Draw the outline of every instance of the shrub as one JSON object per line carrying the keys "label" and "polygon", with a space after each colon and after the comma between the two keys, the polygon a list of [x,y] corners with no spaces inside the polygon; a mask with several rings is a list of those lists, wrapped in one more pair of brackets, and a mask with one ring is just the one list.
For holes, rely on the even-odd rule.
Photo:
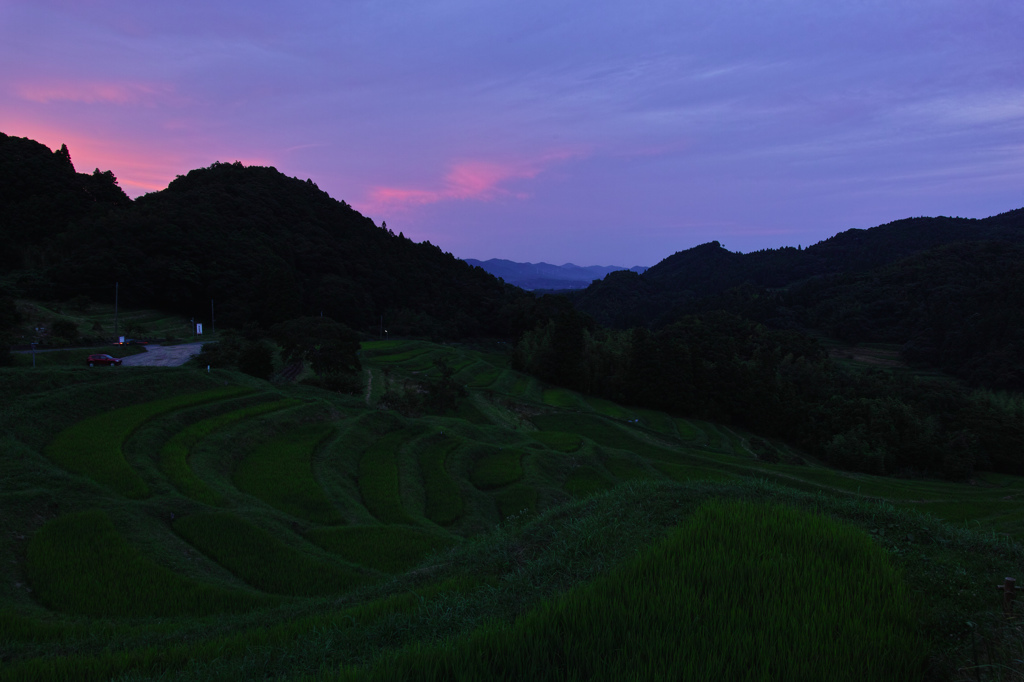
{"label": "shrub", "polygon": [[268,345],[260,341],[246,342],[242,347],[237,358],[237,364],[239,371],[263,380],[269,380],[274,371],[273,362],[273,352]]}
{"label": "shrub", "polygon": [[63,339],[68,342],[73,342],[77,340],[79,336],[78,324],[65,319],[56,319],[51,326],[51,335],[59,339]]}

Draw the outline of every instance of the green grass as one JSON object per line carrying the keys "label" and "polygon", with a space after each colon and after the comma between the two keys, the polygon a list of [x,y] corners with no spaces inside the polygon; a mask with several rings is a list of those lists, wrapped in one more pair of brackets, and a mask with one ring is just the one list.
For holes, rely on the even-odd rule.
{"label": "green grass", "polygon": [[[808,465],[771,464],[731,453],[738,435],[710,424],[636,410],[640,423],[613,421],[578,403],[564,411],[541,404],[541,383],[506,369],[486,391],[470,391],[470,400],[491,422],[473,423],[447,415],[408,416],[365,408],[364,396],[341,396],[306,386],[279,386],[274,391],[305,403],[284,418],[237,423],[194,448],[194,471],[221,495],[217,512],[164,484],[157,466],[161,449],[202,419],[266,399],[256,394],[239,403],[210,405],[149,422],[124,442],[124,452],[155,492],[143,500],[120,497],[64,470],[42,454],[61,429],[130,404],[201,391],[224,382],[265,388],[266,384],[229,371],[200,372],[187,368],[142,368],[129,372],[57,367],[0,371],[0,679],[187,680],[324,679],[349,665],[388,676],[390,658],[437,645],[457,653],[474,635],[499,626],[517,648],[516,623],[596,584],[671,536],[709,499],[734,500],[800,508],[805,514],[856,525],[910,580],[916,630],[925,636],[936,680],[1024,679],[1021,618],[1003,623],[995,584],[1024,565],[1024,552],[1008,538],[1024,539],[1024,477],[982,474],[975,485],[854,475],[829,469],[779,443],[774,446],[807,458]],[[151,616],[141,607],[100,616],[69,606],[70,616],[50,609],[34,579],[38,563],[73,584],[62,593],[70,600],[104,599],[109,590],[136,580],[148,591],[152,565],[197,586],[255,598],[253,608]],[[264,504],[223,480],[268,442],[284,437],[298,421],[333,425],[340,437],[296,455],[272,458],[273,485],[293,485],[293,471],[352,525],[328,529]],[[475,456],[502,451],[528,453],[520,480],[481,492],[472,485]],[[419,524],[375,526],[362,494],[373,476],[360,478],[363,456],[376,446],[384,449],[381,504]],[[389,354],[421,349],[423,359],[446,356],[451,366],[466,366],[459,381],[481,371],[471,349],[403,341],[386,348]],[[101,534],[73,523],[55,535],[47,518],[101,507],[117,529],[87,548]],[[172,511],[182,525],[200,520],[206,549],[196,551],[166,523]],[[330,590],[328,565],[369,576],[368,583]],[[646,633],[655,646],[663,637],[686,637],[677,626],[670,634]],[[417,361],[390,366],[396,382]],[[599,640],[578,645],[600,660]],[[658,479],[620,482],[642,471]],[[692,539],[672,550],[684,561]],[[707,433],[718,438],[719,452],[705,446]],[[180,590],[157,579],[153,583],[168,593]],[[953,523],[915,514],[925,509]],[[65,562],[68,553],[93,557]],[[637,656],[658,653],[637,645]],[[559,630],[585,638],[587,630]],[[120,564],[140,569],[129,576]]]}
{"label": "green grass", "polygon": [[653,476],[648,470],[633,460],[620,456],[609,456],[604,460],[603,465],[614,477],[620,481],[632,480],[638,478],[652,478]]}
{"label": "green grass", "polygon": [[571,453],[579,450],[582,445],[582,439],[578,434],[554,431],[537,431],[530,433],[530,436],[544,444],[548,447],[555,450],[566,453]]}
{"label": "green grass", "polygon": [[435,531],[401,525],[385,525],[381,526],[352,526],[340,528],[313,528],[307,535],[308,539],[326,550],[350,562],[386,573],[401,573],[416,565],[430,552],[451,546],[455,541],[451,536]]}
{"label": "green grass", "polygon": [[[319,660],[339,648],[352,651],[374,631],[387,630],[393,621],[416,612],[425,599],[436,600],[439,594],[458,594],[478,586],[470,579],[449,579],[412,592],[392,594],[338,610],[268,621],[266,625],[244,625],[239,629],[189,641],[172,641],[163,645],[123,650],[112,649],[107,643],[112,635],[123,636],[123,632],[102,623],[92,629],[103,647],[96,652],[63,651],[61,657],[41,657],[15,661],[4,666],[2,679],[14,682],[45,680],[104,681],[112,679],[147,679],[164,671],[188,670],[196,673],[205,672],[203,679],[258,679],[266,676],[267,658],[253,653],[314,648],[320,654]],[[29,624],[36,632],[50,633],[58,629],[64,633],[83,629],[75,626],[60,626],[54,629],[34,621]],[[296,659],[286,656],[280,664],[283,672],[295,676]]]}
{"label": "green grass", "polygon": [[125,441],[140,425],[155,417],[175,410],[249,393],[252,389],[231,387],[199,393],[192,393],[117,409],[85,419],[60,432],[45,449],[45,454],[65,469],[83,475],[130,498],[143,498],[149,495],[149,488],[143,479],[125,459],[121,448]]}
{"label": "green grass", "polygon": [[612,422],[596,415],[573,413],[554,413],[536,416],[533,420],[539,429],[546,430],[577,433],[590,439],[603,446],[624,450],[655,459],[672,461],[677,460],[682,456],[679,451],[652,444],[640,439],[629,427]]}
{"label": "green grass", "polygon": [[689,441],[702,440],[704,436],[703,432],[690,421],[682,418],[677,418],[674,422],[680,438],[684,441]]}
{"label": "green grass", "polygon": [[489,367],[474,375],[466,385],[470,388],[485,388],[491,386],[496,381],[503,370],[500,368],[487,366]]}
{"label": "green grass", "polygon": [[462,638],[435,644],[417,644],[382,660],[370,670],[348,670],[335,680],[461,679],[598,680],[828,680],[913,682],[924,677],[927,651],[919,634],[909,593],[888,556],[862,530],[811,514],[774,505],[709,501],[665,538],[607,574],[537,607],[511,624],[491,623]]}
{"label": "green grass", "polygon": [[576,408],[580,407],[580,399],[578,395],[565,389],[557,388],[549,388],[544,390],[542,399],[545,404],[555,407],[564,408]]}
{"label": "green grass", "polygon": [[358,485],[364,504],[373,516],[383,523],[390,524],[402,523],[413,524],[414,522],[407,514],[402,503],[399,484],[399,470],[396,454],[408,437],[407,433],[399,431],[380,438],[364,452],[359,461]]}
{"label": "green grass", "polygon": [[625,420],[630,420],[635,418],[634,412],[610,401],[590,396],[585,396],[584,399],[587,404],[597,412],[603,415],[614,419]]}
{"label": "green grass", "polygon": [[223,588],[183,577],[158,564],[131,546],[116,529],[104,511],[92,510],[61,516],[45,524],[29,543],[26,564],[27,573],[37,599],[55,611],[101,617],[197,615],[248,610],[271,604],[272,600],[257,594]]}
{"label": "green grass", "polygon": [[188,463],[188,456],[194,446],[201,440],[213,432],[233,423],[278,410],[297,404],[295,400],[279,400],[255,405],[205,419],[189,426],[176,434],[165,443],[159,455],[160,468],[176,488],[184,494],[198,501],[213,505],[222,504],[222,495],[211,488],[193,472]]}
{"label": "green grass", "polygon": [[471,472],[470,479],[474,486],[482,490],[494,489],[514,482],[522,478],[523,474],[522,462],[523,452],[515,449],[505,449],[487,448],[475,454]]}
{"label": "green grass", "polygon": [[[404,363],[417,358],[423,355],[431,352],[429,348],[421,348],[388,355],[377,355],[372,358],[373,362],[384,364],[395,364]],[[431,364],[427,362],[427,367]]]}
{"label": "green grass", "polygon": [[722,481],[736,478],[735,475],[713,468],[694,465],[679,464],[667,462],[653,462],[652,465],[658,470],[673,480],[681,483],[685,483],[691,480],[711,480]]}
{"label": "green grass", "polygon": [[611,488],[613,484],[590,466],[579,466],[573,470],[564,483],[563,489],[573,497],[586,497]]}
{"label": "green grass", "polygon": [[312,458],[317,447],[334,432],[332,424],[316,423],[280,434],[260,444],[239,465],[234,473],[233,479],[237,488],[293,516],[317,523],[338,524],[345,522],[339,511],[334,507],[315,479],[312,467]]}
{"label": "green grass", "polygon": [[432,441],[424,451],[420,453],[418,459],[425,491],[425,516],[433,522],[443,526],[451,525],[464,514],[465,505],[456,480],[449,472],[446,465],[448,457],[460,444],[459,440],[442,436]]}
{"label": "green grass", "polygon": [[284,543],[273,534],[234,514],[223,512],[199,512],[175,519],[173,529],[192,545],[250,585],[266,592],[289,595],[341,594],[367,582],[370,577],[351,568],[324,560],[298,550]]}
{"label": "green grass", "polygon": [[523,397],[530,391],[533,381],[530,377],[523,375],[515,374],[515,381],[509,391],[512,395],[519,397]]}
{"label": "green grass", "polygon": [[532,516],[536,514],[538,509],[538,494],[536,489],[521,484],[510,486],[494,494],[498,507],[499,515],[503,520],[513,516],[517,517],[521,515]]}

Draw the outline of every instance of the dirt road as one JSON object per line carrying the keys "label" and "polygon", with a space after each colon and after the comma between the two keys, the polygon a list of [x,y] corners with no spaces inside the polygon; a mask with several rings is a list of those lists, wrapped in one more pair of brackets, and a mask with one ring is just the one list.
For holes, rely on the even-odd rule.
{"label": "dirt road", "polygon": [[123,358],[122,366],[163,366],[167,367],[180,366],[193,356],[199,353],[203,344],[202,342],[168,346],[149,345],[145,352]]}

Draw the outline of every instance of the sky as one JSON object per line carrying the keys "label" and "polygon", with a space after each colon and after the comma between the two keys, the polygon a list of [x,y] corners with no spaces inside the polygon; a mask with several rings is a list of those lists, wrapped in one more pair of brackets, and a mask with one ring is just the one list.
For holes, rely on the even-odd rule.
{"label": "sky", "polygon": [[77,171],[111,170],[132,198],[164,188],[176,176],[217,161],[273,166],[287,175],[307,179],[381,224],[416,241],[427,240],[458,257],[585,265],[649,266],[678,251],[715,240],[733,252],[812,244],[839,232],[914,216],[985,217],[1024,206],[1024,2],[1009,0],[411,0],[200,1],[0,0],[0,131],[58,148],[66,142]]}

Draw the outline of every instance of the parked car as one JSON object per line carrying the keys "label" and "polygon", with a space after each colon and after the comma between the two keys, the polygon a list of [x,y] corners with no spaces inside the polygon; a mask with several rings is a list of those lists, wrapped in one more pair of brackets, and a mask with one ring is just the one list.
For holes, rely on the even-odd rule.
{"label": "parked car", "polygon": [[122,365],[122,359],[113,357],[107,354],[93,354],[88,356],[87,363],[90,367],[97,365],[118,366]]}

